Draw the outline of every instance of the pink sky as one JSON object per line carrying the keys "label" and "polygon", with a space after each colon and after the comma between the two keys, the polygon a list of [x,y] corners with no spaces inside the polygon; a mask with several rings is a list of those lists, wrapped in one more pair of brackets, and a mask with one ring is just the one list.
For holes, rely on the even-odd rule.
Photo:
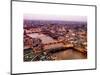
{"label": "pink sky", "polygon": [[54,15],[36,15],[30,14],[26,14],[25,16],[24,14],[24,19],[35,20],[57,20],[70,21],[81,21],[86,22],[87,21],[87,17],[85,16],[64,16],[58,15],[60,16]]}

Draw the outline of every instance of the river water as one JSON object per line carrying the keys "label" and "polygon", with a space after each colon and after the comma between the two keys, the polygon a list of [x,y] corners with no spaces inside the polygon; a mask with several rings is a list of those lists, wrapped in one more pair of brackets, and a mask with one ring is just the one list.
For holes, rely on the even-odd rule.
{"label": "river water", "polygon": [[55,42],[57,41],[53,39],[53,38],[43,34],[35,33],[31,33],[33,34],[29,34],[27,35],[33,38],[37,38],[41,39],[43,44],[50,43],[51,42]]}
{"label": "river water", "polygon": [[87,57],[82,53],[72,49],[67,49],[67,50],[55,53],[50,56],[56,60],[63,60],[76,59],[86,59]]}
{"label": "river water", "polygon": [[[87,58],[84,54],[78,51],[72,49],[69,49],[55,53],[52,54],[51,57],[57,60],[61,60],[72,59],[83,59]],[[27,35],[33,38],[37,38],[41,39],[43,44],[54,42],[55,42],[57,41],[53,39],[53,38],[43,34],[35,33],[31,33],[33,34],[29,34]],[[62,44],[58,44],[49,46],[45,47],[48,48],[57,47],[58,45],[58,47],[63,45]]]}

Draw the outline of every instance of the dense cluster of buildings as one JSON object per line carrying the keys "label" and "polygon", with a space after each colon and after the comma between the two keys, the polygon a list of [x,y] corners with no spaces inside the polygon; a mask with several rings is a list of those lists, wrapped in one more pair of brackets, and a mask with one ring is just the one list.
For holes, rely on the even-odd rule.
{"label": "dense cluster of buildings", "polygon": [[38,38],[32,38],[27,35],[28,34],[36,33],[41,34],[47,35],[48,36],[52,38],[57,41],[63,41],[64,46],[65,45],[69,45],[69,44],[73,45],[73,47],[77,48],[75,49],[80,49],[81,52],[83,49],[83,53],[84,51],[87,52],[87,28],[86,24],[81,24],[73,25],[69,24],[71,25],[67,24],[51,24],[47,23],[49,24],[43,24],[35,26],[33,25],[34,26],[29,26],[29,27],[26,25],[25,24],[24,31],[24,46],[25,48],[28,44],[29,46],[29,47],[33,48],[33,51],[38,51],[36,52],[40,51],[40,53],[43,49],[43,45],[42,40],[37,37]]}

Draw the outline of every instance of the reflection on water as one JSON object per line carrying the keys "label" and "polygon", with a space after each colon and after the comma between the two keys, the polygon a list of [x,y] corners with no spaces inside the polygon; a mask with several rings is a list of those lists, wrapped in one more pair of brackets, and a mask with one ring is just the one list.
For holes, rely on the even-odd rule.
{"label": "reflection on water", "polygon": [[67,50],[55,53],[51,55],[51,59],[52,58],[56,60],[61,60],[74,59],[86,59],[86,56],[82,53],[78,51],[71,49],[67,49]]}
{"label": "reflection on water", "polygon": [[[40,60],[44,61],[47,60],[45,61],[50,60],[66,60],[79,59],[85,59],[88,57],[86,56],[82,53],[74,50],[73,49],[69,49],[62,51],[50,54],[49,56],[42,55],[38,56],[38,58],[36,58],[34,57],[36,57],[32,50],[30,48],[29,50],[25,50],[24,53],[24,61],[39,61]],[[34,58],[35,58],[36,59],[32,59]],[[48,59],[49,58],[51,59]]]}
{"label": "reflection on water", "polygon": [[[85,55],[82,53],[76,50],[72,49],[68,49],[64,50],[60,50],[60,52],[51,53],[50,56],[47,57],[50,57],[51,60],[62,60],[75,59],[85,59],[88,57],[86,55],[88,54]],[[50,42],[54,42],[58,41],[56,40],[51,37],[44,34],[35,33],[29,34],[27,35],[33,38],[37,38],[41,39],[43,44],[50,43]],[[62,43],[58,43],[58,44],[49,45],[45,46],[45,50],[46,48],[47,50],[53,48],[57,49],[55,48],[60,47],[64,46],[63,45]],[[34,56],[33,57],[34,54],[29,54],[28,56],[29,56],[31,55],[31,59],[30,60],[32,60]],[[40,60],[40,58],[43,56],[38,56]],[[44,58],[44,60],[49,60],[46,58]],[[28,57],[27,60],[29,60],[29,59]],[[33,51],[29,52],[31,53]],[[26,57],[24,58],[26,59]],[[34,61],[34,60],[33,59],[33,61]]]}
{"label": "reflection on water", "polygon": [[27,35],[33,38],[37,38],[41,39],[43,44],[53,42],[57,41],[55,40],[51,37],[44,34],[34,33],[30,34]]}

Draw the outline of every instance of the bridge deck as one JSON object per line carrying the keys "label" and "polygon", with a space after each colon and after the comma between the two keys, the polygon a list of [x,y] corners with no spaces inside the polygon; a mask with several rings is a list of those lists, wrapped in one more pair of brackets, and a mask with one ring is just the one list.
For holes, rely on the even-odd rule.
{"label": "bridge deck", "polygon": [[[75,45],[71,44],[63,45],[65,44],[61,41],[57,41],[59,42],[52,42],[47,44],[43,44],[44,50],[44,51],[48,52],[55,49],[62,48],[67,48],[65,49],[69,48],[73,48],[77,50],[78,51],[83,52],[81,53],[86,53],[87,51],[83,48],[79,47],[75,47],[73,46]],[[32,48],[30,46],[25,46],[24,49]]]}

